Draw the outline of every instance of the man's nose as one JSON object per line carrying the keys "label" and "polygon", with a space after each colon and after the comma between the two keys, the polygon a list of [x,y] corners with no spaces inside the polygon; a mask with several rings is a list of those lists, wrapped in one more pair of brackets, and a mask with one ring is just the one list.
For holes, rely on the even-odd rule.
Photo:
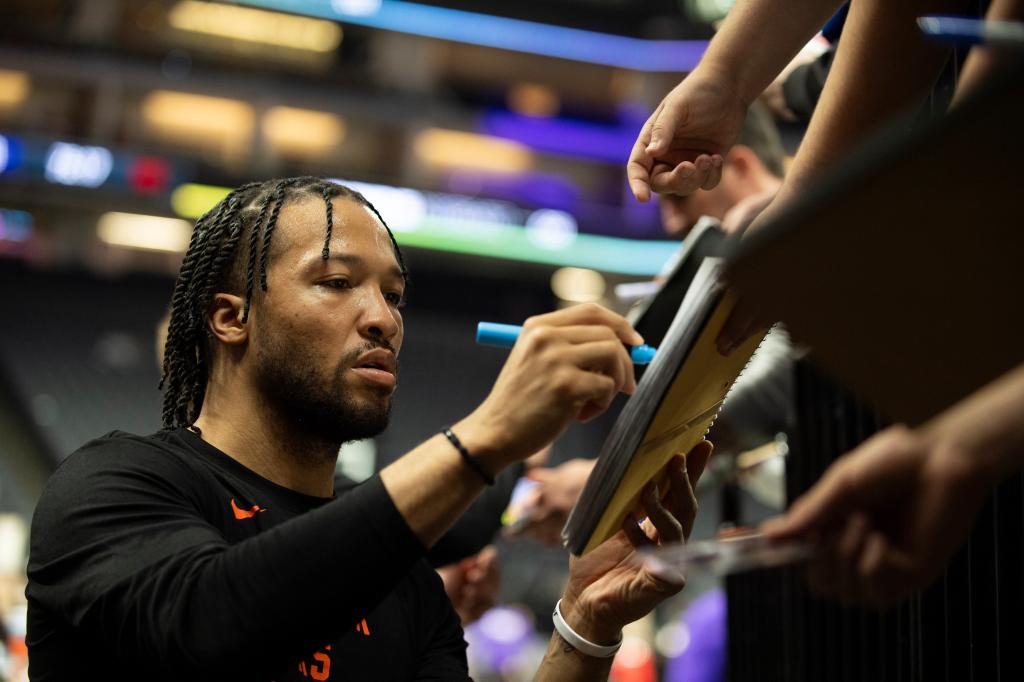
{"label": "man's nose", "polygon": [[362,298],[361,304],[362,308],[359,327],[362,335],[375,338],[389,340],[396,336],[400,328],[399,322],[393,306],[386,300],[382,292],[376,290],[367,292]]}

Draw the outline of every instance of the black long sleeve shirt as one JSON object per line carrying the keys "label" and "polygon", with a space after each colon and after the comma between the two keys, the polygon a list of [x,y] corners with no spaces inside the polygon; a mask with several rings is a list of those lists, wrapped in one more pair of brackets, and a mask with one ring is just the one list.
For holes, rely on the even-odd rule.
{"label": "black long sleeve shirt", "polygon": [[342,480],[332,500],[307,496],[265,480],[187,430],[181,429],[145,437],[116,432],[90,443],[67,458],[45,487],[33,520],[28,576],[30,679],[39,681],[96,679],[117,680],[463,680],[468,679],[462,628],[439,579],[423,558],[425,550],[403,519],[377,476],[356,487]]}

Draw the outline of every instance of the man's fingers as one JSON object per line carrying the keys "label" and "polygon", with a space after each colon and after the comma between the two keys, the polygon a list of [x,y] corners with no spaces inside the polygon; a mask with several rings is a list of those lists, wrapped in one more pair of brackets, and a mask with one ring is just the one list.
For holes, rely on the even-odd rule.
{"label": "man's fingers", "polygon": [[598,341],[575,345],[565,351],[572,354],[572,362],[583,371],[598,372],[614,379],[616,392],[620,391],[631,393],[635,388],[635,380],[632,363],[623,345],[616,340],[611,341]]}
{"label": "man's fingers", "polygon": [[836,519],[846,515],[848,511],[850,493],[846,474],[841,464],[833,466],[814,487],[795,502],[787,514],[781,520],[774,520],[762,527],[766,534],[777,539],[800,536],[815,528],[819,528],[829,525]]}
{"label": "man's fingers", "polygon": [[650,177],[654,159],[645,151],[646,143],[639,137],[634,145],[628,160],[626,168],[627,179],[631,190],[636,199],[641,202],[647,202],[651,197]]}
{"label": "man's fingers", "polygon": [[536,327],[545,326],[564,327],[578,325],[603,325],[613,330],[623,343],[634,345],[643,344],[643,338],[636,332],[625,318],[599,305],[591,303],[573,306],[558,311],[529,318],[524,324],[524,332]]}
{"label": "man's fingers", "polygon": [[645,202],[649,200],[651,195],[650,181],[651,171],[653,164],[653,156],[646,151],[650,142],[653,122],[664,106],[663,102],[645,123],[641,129],[631,151],[626,168],[628,182],[631,190],[638,201]]}
{"label": "man's fingers", "polygon": [[670,171],[664,172],[653,172],[651,176],[651,188],[657,192],[687,196],[698,190],[707,178],[708,170],[701,171],[695,163],[690,161],[682,161]]}
{"label": "man's fingers", "polygon": [[668,464],[668,479],[671,487],[666,499],[669,504],[668,509],[680,523],[682,527],[684,539],[688,539],[692,531],[698,508],[698,504],[690,480],[688,470],[689,462],[677,456]]}
{"label": "man's fingers", "polygon": [[584,423],[596,417],[607,410],[618,391],[615,380],[608,376],[592,372],[576,372],[577,378],[573,389],[581,406],[576,416],[577,421]]}
{"label": "man's fingers", "polygon": [[690,483],[695,486],[701,477],[712,454],[713,450],[713,444],[709,441],[703,440],[692,448],[686,457],[686,465],[687,475]]}
{"label": "man's fingers", "polygon": [[650,120],[650,141],[645,151],[653,157],[664,154],[669,148],[677,127],[679,114],[676,106],[669,105],[663,100]]}
{"label": "man's fingers", "polygon": [[653,525],[657,532],[659,540],[664,543],[684,541],[683,527],[680,521],[668,511],[662,503],[656,484],[649,483],[644,489],[641,497],[648,519]]}
{"label": "man's fingers", "polygon": [[718,154],[714,154],[709,157],[710,167],[707,174],[707,177],[700,187],[706,191],[712,189],[718,185],[721,179],[724,160],[722,156]]}
{"label": "man's fingers", "polygon": [[861,513],[854,513],[848,519],[840,535],[835,547],[835,569],[838,576],[838,594],[844,603],[850,603],[861,599],[863,594],[863,586],[857,568],[858,564],[871,530],[871,525],[867,516]]}
{"label": "man's fingers", "polygon": [[633,546],[637,548],[654,544],[654,543],[641,529],[638,521],[632,513],[628,513],[623,523],[622,528],[630,542]]}
{"label": "man's fingers", "polygon": [[766,326],[759,321],[751,308],[741,299],[736,305],[720,331],[716,339],[716,344],[719,354],[726,356],[731,355],[740,345],[758,331]]}

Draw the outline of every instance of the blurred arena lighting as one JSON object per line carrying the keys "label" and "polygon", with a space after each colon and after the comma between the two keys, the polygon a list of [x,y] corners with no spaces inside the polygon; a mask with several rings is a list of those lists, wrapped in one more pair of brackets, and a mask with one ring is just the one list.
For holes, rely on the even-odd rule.
{"label": "blurred arena lighting", "polygon": [[8,137],[0,135],[0,174],[12,168],[14,164],[12,162],[12,145]]}
{"label": "blurred arena lighting", "polygon": [[173,171],[171,164],[165,159],[159,157],[146,155],[135,157],[127,168],[126,179],[134,191],[140,194],[157,194],[166,191],[170,182]]}
{"label": "blurred arena lighting", "polygon": [[626,634],[623,639],[622,645],[613,662],[610,678],[623,682],[657,682],[657,674],[655,658],[650,644],[638,635]]}
{"label": "blurred arena lighting", "polygon": [[[464,43],[648,72],[652,71],[678,73],[692,71],[708,46],[708,40],[648,40],[448,8],[396,0],[243,0],[245,4],[321,17],[374,28]],[[355,5],[355,11],[349,11],[349,5]]]}
{"label": "blurred arena lighting", "polygon": [[249,143],[253,136],[255,116],[252,106],[242,101],[226,98],[163,90],[156,90],[147,95],[142,102],[140,109],[144,121],[155,134],[172,141],[189,144],[201,143],[217,145],[225,152],[240,148]]}
{"label": "blurred arena lighting", "polygon": [[23,243],[28,241],[32,234],[34,221],[32,214],[26,211],[4,208],[0,208],[0,241],[8,242]]}
{"label": "blurred arena lighting", "polygon": [[413,141],[413,150],[418,158],[429,165],[447,168],[467,168],[498,173],[520,173],[530,170],[533,164],[532,154],[527,148],[516,142],[468,132],[431,128],[422,131],[416,135]]}
{"label": "blurred arena lighting", "polygon": [[18,515],[11,513],[1,513],[0,518],[0,576],[6,577],[15,575],[24,570],[23,563],[26,557],[28,534],[28,528],[25,521]]}
{"label": "blurred arena lighting", "polygon": [[230,192],[230,188],[194,183],[185,183],[177,187],[172,191],[170,201],[172,209],[179,216],[193,220],[197,219],[210,209]]}
{"label": "blurred arena lighting", "polygon": [[167,19],[170,26],[176,29],[252,43],[320,53],[335,51],[342,41],[342,28],[335,22],[264,10],[196,0],[181,0],[170,9]]}
{"label": "blurred arena lighting", "polygon": [[369,16],[375,14],[380,10],[382,4],[382,0],[331,0],[331,6],[334,11],[342,15]]}
{"label": "blurred arena lighting", "polygon": [[27,73],[19,71],[0,69],[0,109],[12,109],[21,105],[28,96],[30,89],[30,80]]}
{"label": "blurred arena lighting", "polygon": [[101,216],[97,224],[97,234],[100,240],[110,245],[143,250],[173,252],[184,252],[188,246],[192,227],[188,221],[173,218],[117,212],[108,212]]}
{"label": "blurred arena lighting", "polygon": [[281,153],[301,155],[319,155],[330,151],[339,145],[344,140],[346,132],[344,121],[332,113],[282,106],[274,106],[267,110],[262,119],[262,132],[269,145]]}
{"label": "blurred arena lighting", "polygon": [[547,153],[617,164],[628,157],[634,143],[639,126],[626,121],[616,126],[566,118],[552,117],[544,118],[495,109],[484,113],[479,119],[479,129],[481,133],[516,142],[530,149]]}
{"label": "blurred arena lighting", "polygon": [[570,247],[575,240],[579,232],[577,221],[572,214],[560,210],[544,208],[536,210],[527,217],[525,224],[527,235],[531,242],[540,248],[556,250]]}
{"label": "blurred arena lighting", "polygon": [[553,89],[545,85],[534,83],[520,83],[509,90],[506,98],[509,109],[525,116],[542,117],[548,117],[556,115],[561,107],[560,99]]}
{"label": "blurred arena lighting", "polygon": [[655,647],[659,654],[666,659],[676,658],[684,653],[690,645],[691,640],[689,628],[683,620],[676,620],[665,624],[658,630],[655,639]]}
{"label": "blurred arena lighting", "polygon": [[58,184],[91,188],[98,187],[109,179],[113,166],[113,156],[110,150],[104,147],[80,145],[66,142],[54,142],[47,152],[44,167],[45,180]]}
{"label": "blurred arena lighting", "polygon": [[566,301],[579,303],[599,301],[604,295],[606,288],[605,280],[599,272],[589,269],[574,267],[564,267],[554,272],[551,278],[551,289],[558,298]]}
{"label": "blurred arena lighting", "polygon": [[698,20],[709,23],[714,23],[723,20],[735,3],[735,0],[684,0],[682,4],[687,14]]}
{"label": "blurred arena lighting", "polygon": [[[659,240],[636,240],[580,233],[560,244],[548,239],[543,248],[536,244],[525,224],[535,212],[529,212],[508,202],[347,180],[335,180],[359,191],[375,204],[393,227],[397,241],[402,246],[559,266],[570,266],[630,275],[649,276],[657,274],[678,249],[678,242]],[[171,192],[171,206],[180,217],[197,219],[230,192],[229,188],[185,182]]]}
{"label": "blurred arena lighting", "polygon": [[427,197],[424,192],[415,189],[340,179],[332,179],[332,181],[349,187],[359,192],[376,207],[386,207],[388,226],[395,232],[414,232],[423,225],[429,210]]}

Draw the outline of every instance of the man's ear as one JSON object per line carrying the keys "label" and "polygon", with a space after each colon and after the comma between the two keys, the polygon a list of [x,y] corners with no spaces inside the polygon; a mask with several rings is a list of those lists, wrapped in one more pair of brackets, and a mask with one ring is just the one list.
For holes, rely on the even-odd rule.
{"label": "man's ear", "polygon": [[235,346],[245,343],[248,337],[248,325],[242,322],[244,306],[244,297],[225,293],[215,293],[211,302],[208,323],[209,328],[213,335],[223,344]]}
{"label": "man's ear", "polygon": [[756,155],[750,147],[742,144],[736,144],[728,150],[726,161],[726,166],[730,165],[741,175],[745,175],[749,174],[754,163],[759,161]]}

